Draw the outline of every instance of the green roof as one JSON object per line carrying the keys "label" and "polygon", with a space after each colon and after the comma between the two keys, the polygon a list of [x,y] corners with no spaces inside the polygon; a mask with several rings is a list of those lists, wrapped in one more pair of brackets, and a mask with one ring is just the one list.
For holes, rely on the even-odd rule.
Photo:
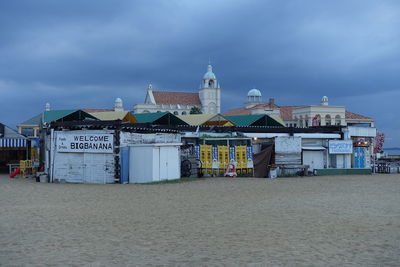
{"label": "green roof", "polygon": [[265,114],[257,114],[255,115],[248,115],[228,116],[224,116],[238,126],[284,126],[283,124],[271,117]]}
{"label": "green roof", "polygon": [[35,125],[40,126],[41,124],[42,114],[39,114],[25,121],[18,125],[25,126],[23,125],[30,126],[37,126]]}
{"label": "green roof", "polygon": [[145,113],[131,114],[137,119],[138,123],[151,123],[155,121],[165,115],[169,113],[167,112],[158,112],[154,113]]}
{"label": "green roof", "polygon": [[176,116],[169,112],[157,112],[155,113],[136,113],[132,114],[136,119],[138,123],[150,123],[164,125],[188,125],[188,124]]}
{"label": "green roof", "polygon": [[52,110],[50,111],[45,111],[43,114],[43,122],[46,123],[51,123],[52,121],[56,121],[60,120],[65,121],[78,121],[83,120],[88,118],[96,120],[98,120],[97,118],[93,116],[88,113],[81,110]]}
{"label": "green roof", "polygon": [[262,118],[265,115],[263,114],[260,114],[256,115],[246,115],[228,116],[224,116],[238,126],[250,126],[258,120]]}
{"label": "green roof", "polygon": [[44,111],[43,116],[43,122],[46,123],[50,123],[53,121],[55,121],[64,117],[77,111],[78,110],[51,110],[49,111]]}

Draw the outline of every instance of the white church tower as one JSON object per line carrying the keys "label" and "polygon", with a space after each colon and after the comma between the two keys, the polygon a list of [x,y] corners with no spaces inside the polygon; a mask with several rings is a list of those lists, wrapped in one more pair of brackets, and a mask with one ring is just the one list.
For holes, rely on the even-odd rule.
{"label": "white church tower", "polygon": [[215,75],[212,71],[212,67],[209,63],[207,71],[203,77],[202,83],[199,89],[199,96],[202,106],[202,111],[204,114],[221,113],[221,89],[219,85]]}

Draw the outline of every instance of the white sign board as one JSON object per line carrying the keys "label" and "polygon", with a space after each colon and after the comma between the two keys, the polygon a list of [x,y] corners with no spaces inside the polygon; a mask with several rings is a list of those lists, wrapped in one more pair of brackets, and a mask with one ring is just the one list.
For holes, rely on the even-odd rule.
{"label": "white sign board", "polygon": [[57,136],[56,147],[58,152],[92,153],[113,153],[113,134],[83,134],[85,133],[80,134],[76,133],[72,134],[68,134],[58,133]]}
{"label": "white sign board", "polygon": [[329,143],[329,154],[351,154],[353,149],[353,145],[351,140],[330,140]]}

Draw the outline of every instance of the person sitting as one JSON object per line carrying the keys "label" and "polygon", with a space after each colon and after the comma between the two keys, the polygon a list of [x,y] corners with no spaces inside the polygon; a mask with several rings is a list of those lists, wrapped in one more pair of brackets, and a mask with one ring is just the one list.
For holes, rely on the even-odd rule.
{"label": "person sitting", "polygon": [[224,176],[227,177],[232,177],[232,178],[237,176],[236,169],[235,165],[233,163],[229,163]]}

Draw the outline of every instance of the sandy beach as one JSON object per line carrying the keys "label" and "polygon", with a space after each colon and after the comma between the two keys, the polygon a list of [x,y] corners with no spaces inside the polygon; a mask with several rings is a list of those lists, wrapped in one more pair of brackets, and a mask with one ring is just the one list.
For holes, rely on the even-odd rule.
{"label": "sandy beach", "polygon": [[198,181],[174,184],[129,185],[53,184],[37,183],[32,180],[10,179],[4,175],[0,175],[0,266],[40,266],[44,265],[103,266],[179,265],[200,266],[214,265],[295,266],[400,266],[400,175],[387,175],[357,176],[330,176],[320,177],[265,179],[242,178],[238,179],[220,178],[202,179]]}

